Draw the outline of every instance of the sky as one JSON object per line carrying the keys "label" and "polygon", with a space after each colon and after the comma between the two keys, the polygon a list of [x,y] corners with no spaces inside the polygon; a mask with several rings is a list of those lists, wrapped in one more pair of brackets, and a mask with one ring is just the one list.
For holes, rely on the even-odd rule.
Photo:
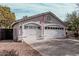
{"label": "sky", "polygon": [[71,4],[67,3],[4,3],[6,4],[0,3],[0,5],[6,6],[10,7],[12,12],[14,12],[16,16],[16,20],[20,19],[24,16],[30,16],[42,13],[50,11],[53,13],[63,21],[65,21],[67,13],[72,13],[73,11],[77,11],[78,10],[78,6],[76,4],[72,3]]}

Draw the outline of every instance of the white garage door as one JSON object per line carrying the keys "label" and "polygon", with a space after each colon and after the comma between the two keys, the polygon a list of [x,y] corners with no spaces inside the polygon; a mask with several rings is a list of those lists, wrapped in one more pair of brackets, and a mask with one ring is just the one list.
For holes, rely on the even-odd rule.
{"label": "white garage door", "polygon": [[30,40],[34,40],[33,41],[39,38],[40,36],[40,26],[39,26],[35,24],[28,24],[24,26],[24,30],[23,35],[24,35],[26,39]]}
{"label": "white garage door", "polygon": [[56,27],[52,26],[53,27],[48,26],[46,28],[45,26],[44,37],[45,38],[64,38],[65,36],[65,32],[63,27],[58,27],[54,26]]}

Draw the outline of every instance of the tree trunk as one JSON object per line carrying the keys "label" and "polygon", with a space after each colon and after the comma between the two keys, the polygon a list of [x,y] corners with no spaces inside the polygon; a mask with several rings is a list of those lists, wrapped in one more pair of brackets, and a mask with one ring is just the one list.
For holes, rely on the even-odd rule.
{"label": "tree trunk", "polygon": [[78,30],[76,30],[74,34],[75,38],[79,38],[78,37],[79,33],[78,35]]}

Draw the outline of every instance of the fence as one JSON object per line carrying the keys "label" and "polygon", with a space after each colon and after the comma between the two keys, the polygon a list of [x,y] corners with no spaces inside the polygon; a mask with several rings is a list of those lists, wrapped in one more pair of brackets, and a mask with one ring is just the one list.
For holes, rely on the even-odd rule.
{"label": "fence", "polygon": [[13,38],[13,29],[0,29],[0,40],[12,40]]}

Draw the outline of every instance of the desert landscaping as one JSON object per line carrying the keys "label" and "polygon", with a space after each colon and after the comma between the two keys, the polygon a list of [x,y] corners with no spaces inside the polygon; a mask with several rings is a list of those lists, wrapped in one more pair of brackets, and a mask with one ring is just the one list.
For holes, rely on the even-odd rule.
{"label": "desert landscaping", "polygon": [[29,45],[27,43],[21,42],[7,41],[1,41],[0,44],[0,56],[40,56],[41,54],[37,51],[34,49]]}

